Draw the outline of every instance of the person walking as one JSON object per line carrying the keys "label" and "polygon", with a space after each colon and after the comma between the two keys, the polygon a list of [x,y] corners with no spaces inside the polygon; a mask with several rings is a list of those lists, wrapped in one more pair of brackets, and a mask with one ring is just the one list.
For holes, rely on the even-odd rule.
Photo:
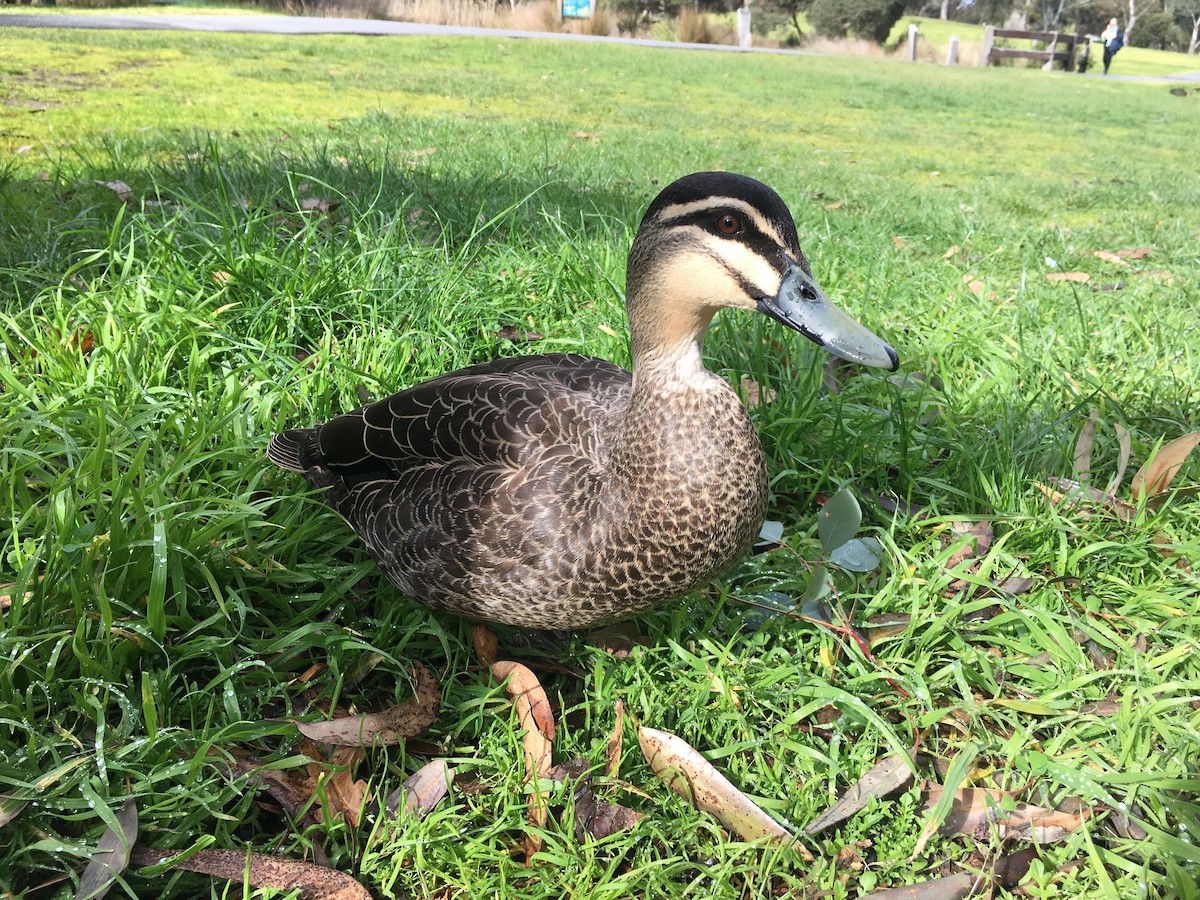
{"label": "person walking", "polygon": [[1124,30],[1119,26],[1117,18],[1112,18],[1101,36],[1104,43],[1103,58],[1104,75],[1108,74],[1112,59],[1124,44]]}

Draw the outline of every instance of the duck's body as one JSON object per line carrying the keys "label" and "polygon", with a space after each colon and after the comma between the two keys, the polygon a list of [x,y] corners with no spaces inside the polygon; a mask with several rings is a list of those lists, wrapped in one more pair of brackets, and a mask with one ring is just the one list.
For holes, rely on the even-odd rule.
{"label": "duck's body", "polygon": [[[277,465],[302,473],[354,528],[389,579],[406,594],[433,608],[481,621],[549,629],[573,629],[623,619],[681,596],[721,573],[747,551],[765,519],[768,480],[757,434],[732,388],[702,366],[700,347],[710,318],[721,305],[756,307],[821,341],[825,320],[794,322],[787,304],[816,290],[798,247],[790,215],[775,193],[748,178],[704,172],[675,182],[650,206],[631,251],[628,285],[633,373],[589,356],[558,354],[499,360],[438,377],[314,428],[285,431],[273,437],[267,454]],[[894,369],[895,352],[856,325],[853,347],[837,346],[839,354]]]}

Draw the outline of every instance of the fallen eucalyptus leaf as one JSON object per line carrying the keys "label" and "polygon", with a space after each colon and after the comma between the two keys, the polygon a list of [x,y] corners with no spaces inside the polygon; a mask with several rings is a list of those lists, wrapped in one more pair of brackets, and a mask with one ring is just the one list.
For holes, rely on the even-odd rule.
{"label": "fallen eucalyptus leaf", "polygon": [[892,755],[880,761],[843,793],[839,800],[806,826],[803,830],[803,834],[812,835],[845,820],[865,807],[870,800],[885,797],[912,781],[914,774],[902,756]]}
{"label": "fallen eucalyptus leaf", "polygon": [[1136,502],[1143,498],[1167,492],[1187,457],[1200,442],[1200,430],[1182,436],[1162,446],[1133,477],[1130,490],[1132,499]]}
{"label": "fallen eucalyptus leaf", "polygon": [[115,815],[119,832],[110,826],[101,837],[96,850],[80,878],[78,888],[74,896],[75,900],[98,900],[106,895],[119,875],[125,870],[129,863],[131,850],[136,843],[138,832],[138,811],[134,799],[129,797]]}
{"label": "fallen eucalyptus leaf", "polygon": [[715,816],[727,828],[748,841],[761,840],[793,846],[804,858],[811,861],[811,856],[791,832],[773,819],[725,778],[705,758],[683,739],[664,731],[638,726],[638,741],[644,755],[651,767],[670,788],[698,808]]}
{"label": "fallen eucalyptus leaf", "polygon": [[406,779],[402,786],[390,793],[385,801],[386,808],[393,816],[400,816],[401,809],[405,815],[414,816],[419,819],[424,818],[448,792],[449,786],[453,783],[455,772],[444,760],[439,759],[427,763]]}
{"label": "fallen eucalyptus leaf", "polygon": [[879,566],[882,556],[882,547],[877,539],[870,537],[864,538],[853,538],[845,542],[830,553],[830,561],[844,570],[861,573],[871,572]]}
{"label": "fallen eucalyptus leaf", "polygon": [[133,863],[141,867],[154,866],[168,863],[171,867],[221,878],[239,884],[286,891],[298,890],[302,900],[371,900],[371,895],[364,887],[348,875],[326,867],[271,854],[219,849],[202,849],[179,862],[169,863],[171,852],[138,847],[132,854]]}
{"label": "fallen eucalyptus leaf", "polygon": [[395,744],[422,733],[436,721],[440,710],[441,693],[438,685],[424,665],[414,662],[412,670],[414,682],[414,695],[412,699],[384,711],[357,716],[350,716],[317,722],[299,722],[295,724],[302,734],[314,741],[342,746],[368,747]]}

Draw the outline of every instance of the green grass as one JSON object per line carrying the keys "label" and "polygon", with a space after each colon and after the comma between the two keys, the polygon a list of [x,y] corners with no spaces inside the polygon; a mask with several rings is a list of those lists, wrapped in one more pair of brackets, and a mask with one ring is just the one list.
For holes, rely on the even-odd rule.
{"label": "green grass", "polygon": [[[776,517],[799,552],[754,556],[705,593],[639,620],[648,645],[622,661],[575,640],[563,656],[577,674],[543,676],[561,722],[555,757],[602,760],[618,697],[641,722],[683,735],[773,813],[802,826],[882,756],[911,747],[946,763],[970,757],[973,783],[1029,787],[1021,799],[1048,806],[1074,796],[1096,812],[1081,831],[1043,848],[1026,881],[1033,896],[1195,896],[1200,750],[1200,582],[1200,504],[1185,495],[1126,524],[1050,509],[1034,483],[1070,473],[1074,441],[1090,411],[1103,417],[1094,465],[1101,484],[1117,465],[1116,423],[1129,430],[1136,463],[1163,441],[1198,427],[1195,298],[1200,239],[1195,116],[1160,86],[856,60],[673,52],[520,40],[385,39],[0,31],[0,342],[0,487],[13,514],[0,551],[0,582],[12,582],[0,638],[0,791],[29,802],[0,832],[0,889],[12,896],[69,896],[87,855],[127,794],[138,799],[143,844],[174,849],[253,847],[311,858],[315,847],[384,897],[769,897],[782,890],[844,897],[932,877],[944,863],[1011,852],[996,835],[935,837],[911,860],[924,818],[912,789],[809,841],[815,864],[740,844],[667,790],[643,763],[628,730],[620,781],[602,793],[648,814],[635,833],[577,845],[567,812],[549,821],[541,864],[530,873],[514,856],[524,817],[522,750],[505,698],[473,661],[466,627],[408,603],[381,580],[335,516],[261,455],[269,433],[353,406],[360,385],[377,394],[492,355],[570,348],[623,361],[622,262],[641,211],[660,186],[685,171],[722,166],[762,177],[789,200],[818,280],[899,349],[908,381],[863,374],[835,394],[821,391],[820,355],[763,320],[723,314],[706,345],[714,370],[774,387],[779,398],[753,412],[771,459]],[[360,772],[387,792],[435,752],[452,760],[463,783],[426,821],[378,827],[296,826],[219,762],[235,746],[286,767],[299,765],[291,716],[317,716],[315,702],[376,709],[404,698],[409,661],[429,664],[445,691],[441,718],[419,745],[370,753]],[[840,578],[841,604],[860,625],[875,614],[910,614],[910,627],[862,652],[813,624],[762,615],[739,601],[773,591],[799,595],[818,556],[814,499],[845,484],[922,504],[933,516],[921,521],[863,505],[889,560],[878,575]],[[940,532],[958,518],[991,520],[998,536],[977,573],[948,572]],[[128,873],[114,894],[187,897],[211,890],[198,875]],[[1000,599],[946,590],[958,576],[982,580],[1016,571],[1034,579],[1029,594]],[[1049,256],[1061,270],[1086,270],[1111,291],[1045,280]],[[1123,269],[1092,254],[1140,246],[1151,256]],[[1109,810],[1130,810],[1148,836],[1121,837]],[[545,335],[522,347],[495,336],[508,323]],[[835,867],[837,851],[859,843],[866,870]],[[1113,716],[1079,711],[1110,696],[1121,702]],[[314,198],[341,204],[331,212],[303,209]],[[99,181],[128,184],[130,204]],[[1197,482],[1193,460],[1178,483]]]}

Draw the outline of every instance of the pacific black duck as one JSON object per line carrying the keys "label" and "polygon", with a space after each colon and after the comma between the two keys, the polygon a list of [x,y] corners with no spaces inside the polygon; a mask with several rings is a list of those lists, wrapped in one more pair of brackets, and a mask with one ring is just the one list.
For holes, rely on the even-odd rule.
{"label": "pacific black duck", "polygon": [[627,304],[633,373],[607,361],[568,353],[496,360],[434,378],[315,427],[283,431],[271,439],[267,454],[276,465],[302,474],[351,525],[385,574],[403,593],[430,607],[480,622],[559,630],[576,629],[627,618],[677,598],[720,574],[749,550],[766,516],[767,476],[758,436],[730,384],[704,369],[701,344],[713,315],[724,306],[762,312],[847,360],[894,371],[899,363],[894,349],[828,303],[812,277],[789,210],[775,192],[752,178],[726,173],[696,173],[664,188],[645,213],[627,260]]}

